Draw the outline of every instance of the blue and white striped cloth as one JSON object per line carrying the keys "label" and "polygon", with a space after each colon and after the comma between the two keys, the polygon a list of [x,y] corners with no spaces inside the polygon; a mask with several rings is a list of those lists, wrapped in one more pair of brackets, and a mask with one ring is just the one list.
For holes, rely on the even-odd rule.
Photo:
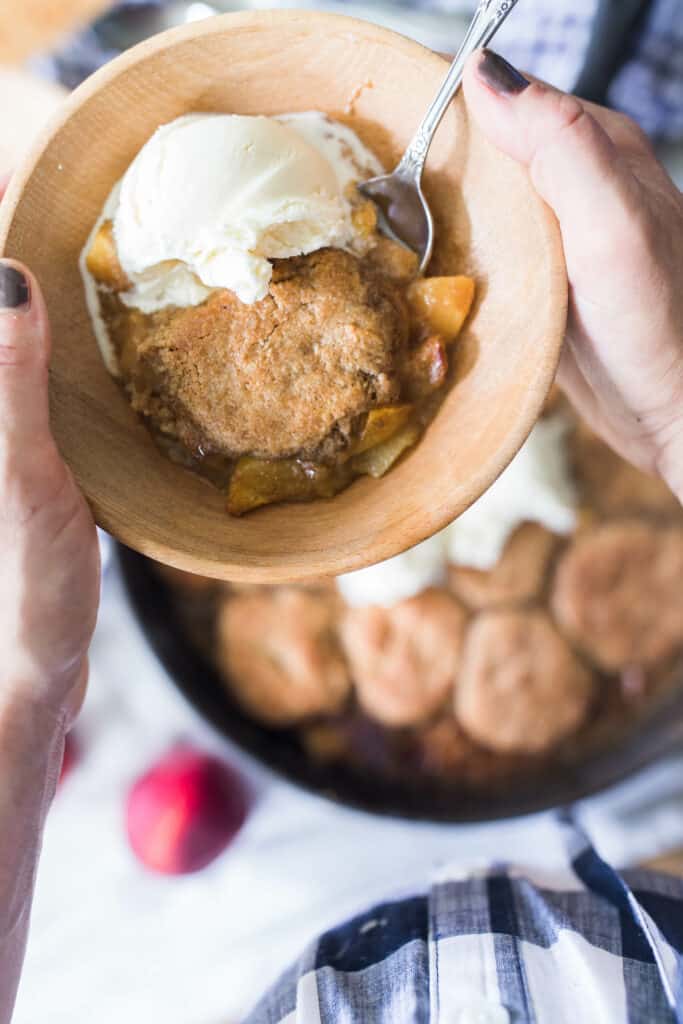
{"label": "blue and white striped cloth", "polygon": [[[651,136],[664,140],[683,140],[683,0],[651,0],[647,17],[624,57],[624,62],[610,85],[607,96],[611,105],[635,118]],[[591,39],[600,0],[522,0],[504,26],[495,44],[514,64],[565,90],[571,90],[579,79]],[[88,30],[68,41],[55,53],[34,62],[36,69],[60,80],[72,88],[116,53],[102,50],[95,32]],[[475,7],[474,0],[397,0],[396,7],[423,9],[462,13]],[[368,1],[367,18],[373,19],[373,1]],[[452,43],[445,27],[443,47]],[[337,0],[336,9],[344,11],[344,0]],[[129,5],[150,0],[126,0]],[[280,6],[284,0],[275,0],[274,5]],[[219,7],[223,0],[214,0]]]}
{"label": "blue and white striped cloth", "polygon": [[[683,0],[652,0],[640,30],[630,42],[621,66],[606,92],[609,105],[633,117],[650,136],[664,140],[679,140],[683,138]],[[567,91],[572,90],[582,72],[599,5],[599,0],[521,0],[503,28],[495,44],[513,64]]]}
{"label": "blue and white striped cloth", "polygon": [[611,105],[626,112],[636,119],[648,134],[655,138],[678,140],[683,139],[683,0],[659,0],[654,6],[641,37],[636,44],[634,51],[612,83],[608,94]]}
{"label": "blue and white striped cloth", "polygon": [[602,860],[575,824],[565,821],[572,870],[552,877],[498,865],[465,880],[447,872],[427,893],[380,904],[319,938],[250,1013],[245,1024],[683,1024],[683,881],[639,870],[618,874]]}

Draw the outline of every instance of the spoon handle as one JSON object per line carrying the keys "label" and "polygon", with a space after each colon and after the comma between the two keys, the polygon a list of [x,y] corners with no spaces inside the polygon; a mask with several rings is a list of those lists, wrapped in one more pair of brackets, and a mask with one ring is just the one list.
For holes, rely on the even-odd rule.
{"label": "spoon handle", "polygon": [[426,159],[433,137],[453,97],[461,85],[466,61],[475,50],[488,44],[519,0],[479,0],[479,4],[466,35],[444,81],[404,154],[395,172],[407,180],[419,184]]}

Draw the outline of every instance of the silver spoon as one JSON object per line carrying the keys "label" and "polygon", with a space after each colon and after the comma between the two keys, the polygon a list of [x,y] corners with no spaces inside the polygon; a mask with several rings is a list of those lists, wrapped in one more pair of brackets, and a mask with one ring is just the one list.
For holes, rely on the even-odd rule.
{"label": "silver spoon", "polygon": [[433,218],[421,186],[422,173],[433,137],[452,99],[461,85],[466,61],[475,50],[488,44],[519,0],[479,0],[478,7],[462,44],[442,85],[399,163],[392,173],[371,179],[358,186],[361,193],[374,201],[378,208],[378,222],[381,231],[414,251],[420,259],[420,273],[424,272],[431,258],[434,241],[434,227]]}

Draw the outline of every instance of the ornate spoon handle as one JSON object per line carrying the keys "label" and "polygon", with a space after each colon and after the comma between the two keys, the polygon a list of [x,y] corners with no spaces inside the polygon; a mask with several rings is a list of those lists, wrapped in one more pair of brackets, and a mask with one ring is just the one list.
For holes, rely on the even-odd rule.
{"label": "ornate spoon handle", "polygon": [[515,6],[518,0],[481,0],[462,44],[441,87],[403,156],[395,172],[407,180],[419,184],[426,159],[433,137],[451,101],[461,84],[467,59],[477,49],[488,44]]}

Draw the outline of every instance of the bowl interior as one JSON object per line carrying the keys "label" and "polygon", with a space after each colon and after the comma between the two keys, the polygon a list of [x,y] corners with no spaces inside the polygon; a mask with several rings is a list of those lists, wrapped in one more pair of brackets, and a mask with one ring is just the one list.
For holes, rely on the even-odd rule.
{"label": "bowl interior", "polygon": [[447,64],[440,57],[387,30],[339,16],[287,11],[228,15],[167,33],[118,58],[78,89],[13,182],[0,222],[0,252],[27,262],[43,283],[54,332],[51,384],[52,422],[57,442],[92,505],[99,524],[133,548],[186,570],[219,577],[277,581],[346,571],[395,554],[435,532],[471,504],[510,460],[532,427],[554,375],[566,320],[566,277],[559,235],[554,219],[535,194],[524,171],[491,148],[469,120],[461,97],[450,108],[432,148],[425,184],[439,230],[432,272],[469,272],[478,280],[478,304],[459,345],[459,378],[420,445],[381,481],[361,480],[331,501],[266,508],[237,521],[224,512],[224,497],[199,478],[173,465],[160,453],[101,362],[88,317],[77,264],[78,255],[110,189],[157,126],[189,111],[224,111],[248,114],[320,109],[348,122],[389,167],[397,159],[442,79]]}

